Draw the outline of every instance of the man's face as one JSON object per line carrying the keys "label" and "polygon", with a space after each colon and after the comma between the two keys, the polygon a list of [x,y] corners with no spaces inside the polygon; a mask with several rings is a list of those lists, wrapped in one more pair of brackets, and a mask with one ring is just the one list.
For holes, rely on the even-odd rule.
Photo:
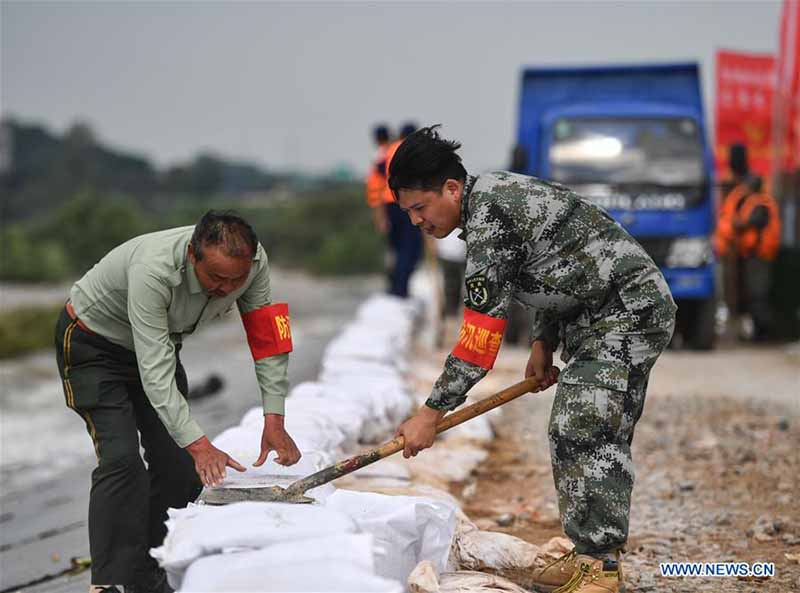
{"label": "man's face", "polygon": [[203,257],[202,261],[198,261],[190,244],[189,249],[190,259],[195,268],[196,275],[205,292],[209,295],[216,297],[225,297],[239,288],[245,283],[249,275],[253,260],[249,257],[232,257],[225,254],[221,248],[210,246],[203,247]]}
{"label": "man's face", "polygon": [[449,179],[444,184],[440,191],[415,190],[402,189],[397,192],[398,203],[402,210],[406,212],[414,225],[419,227],[425,232],[437,238],[443,238],[450,234],[460,224],[461,210],[461,195],[463,188],[463,183],[457,180]]}

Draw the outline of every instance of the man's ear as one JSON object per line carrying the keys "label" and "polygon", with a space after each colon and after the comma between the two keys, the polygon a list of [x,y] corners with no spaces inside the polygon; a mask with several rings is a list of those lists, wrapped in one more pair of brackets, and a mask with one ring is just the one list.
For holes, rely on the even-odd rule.
{"label": "man's ear", "polygon": [[462,185],[460,181],[455,179],[446,179],[445,183],[443,188],[448,196],[450,196],[456,199],[460,198],[461,191]]}
{"label": "man's ear", "polygon": [[190,241],[187,252],[190,262],[194,266],[197,262],[196,256],[194,250],[193,245]]}

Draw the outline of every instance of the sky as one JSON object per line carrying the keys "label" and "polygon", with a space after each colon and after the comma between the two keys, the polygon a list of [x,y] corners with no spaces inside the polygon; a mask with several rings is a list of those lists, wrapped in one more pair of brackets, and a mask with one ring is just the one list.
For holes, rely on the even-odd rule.
{"label": "sky", "polygon": [[103,142],[151,158],[159,167],[184,162],[201,151],[250,160],[269,168],[323,172],[342,165],[364,173],[374,152],[369,131],[377,121],[397,126],[409,119],[421,124],[443,123],[443,135],[461,141],[464,161],[471,172],[507,166],[514,139],[520,75],[523,66],[688,61],[701,63],[707,117],[713,116],[714,53],[721,48],[774,54],[777,49],[781,2],[765,0],[703,2],[699,1],[487,2],[292,2],[9,2],[2,0],[1,113],[62,132],[77,120],[88,122]]}

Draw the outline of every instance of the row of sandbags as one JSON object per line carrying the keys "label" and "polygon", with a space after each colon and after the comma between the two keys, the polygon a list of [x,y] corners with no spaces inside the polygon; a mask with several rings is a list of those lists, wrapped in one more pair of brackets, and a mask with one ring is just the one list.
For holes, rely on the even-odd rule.
{"label": "row of sandbags", "polygon": [[[397,455],[367,467],[336,482],[307,492],[316,502],[311,505],[248,502],[219,507],[200,505],[171,511],[164,545],[151,552],[167,570],[171,586],[182,591],[399,591],[429,587],[430,574],[438,575],[449,585],[464,591],[490,591],[472,586],[463,571],[487,570],[501,574],[531,567],[540,555],[537,547],[505,534],[481,530],[462,512],[458,501],[447,492],[449,482],[466,480],[474,468],[488,455],[485,448],[494,435],[488,416],[481,416],[443,434],[435,447],[408,461]],[[378,295],[363,303],[354,320],[330,343],[324,355],[319,380],[295,386],[287,400],[286,426],[304,455],[298,464],[287,468],[270,461],[243,474],[230,472],[224,484],[227,488],[281,486],[319,470],[368,446],[391,438],[395,427],[423,402],[427,394],[408,392],[409,358],[415,311],[408,301]],[[253,409],[235,426],[218,435],[213,443],[236,458],[256,458],[263,422],[261,409]],[[426,571],[414,570],[422,562]]]}
{"label": "row of sandbags", "polygon": [[[238,503],[220,507],[199,504],[183,509],[171,509],[164,544],[151,553],[167,571],[171,586],[182,591],[404,591],[407,577],[422,559],[428,559],[440,570],[446,569],[456,526],[456,509],[452,504],[421,496],[399,496],[339,489],[329,484],[307,492],[316,502],[310,505],[256,502]],[[361,305],[355,317],[326,348],[318,381],[296,385],[287,397],[285,426],[304,455],[296,465],[286,468],[273,462],[274,454],[260,468],[249,468],[246,473],[228,472],[224,488],[283,486],[324,468],[364,447],[390,438],[396,426],[413,412],[414,400],[407,387],[408,358],[416,309],[408,301],[386,296],[374,296]],[[240,424],[224,431],[212,441],[235,458],[257,457],[263,420],[260,408],[245,413]]]}

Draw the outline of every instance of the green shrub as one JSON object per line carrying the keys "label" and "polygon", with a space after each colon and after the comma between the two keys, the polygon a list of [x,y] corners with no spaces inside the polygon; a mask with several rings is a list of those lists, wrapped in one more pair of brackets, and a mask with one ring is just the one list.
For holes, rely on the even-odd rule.
{"label": "green shrub", "polygon": [[32,232],[33,236],[40,241],[55,242],[60,243],[67,252],[72,273],[79,276],[90,268],[109,251],[116,246],[135,236],[154,230],[155,226],[144,214],[139,206],[132,199],[121,196],[116,196],[102,199],[91,193],[84,193],[76,196],[55,212],[51,218]]}
{"label": "green shrub", "polygon": [[52,347],[54,343],[54,331],[56,321],[64,305],[54,307],[27,307],[0,313],[0,358],[9,358],[16,357],[31,351]]}
{"label": "green shrub", "polygon": [[9,281],[22,282],[53,282],[63,280],[70,277],[72,273],[72,268],[64,246],[56,241],[36,241],[22,227],[14,225],[7,228],[0,235],[0,279]]}

